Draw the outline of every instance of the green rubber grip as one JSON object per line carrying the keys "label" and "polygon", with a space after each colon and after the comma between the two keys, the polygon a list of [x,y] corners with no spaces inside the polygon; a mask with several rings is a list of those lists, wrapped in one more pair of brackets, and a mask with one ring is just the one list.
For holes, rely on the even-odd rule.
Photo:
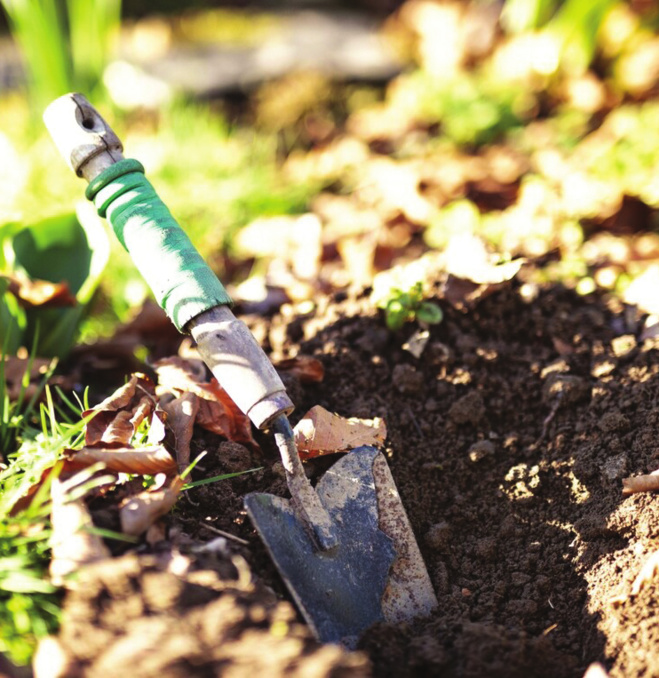
{"label": "green rubber grip", "polygon": [[136,160],[124,159],[106,169],[88,185],[86,193],[87,198],[93,201],[101,217],[107,217],[117,237],[128,253],[153,292],[158,303],[181,333],[192,318],[216,306],[233,304],[231,299],[221,283],[200,255],[145,176],[143,166]]}

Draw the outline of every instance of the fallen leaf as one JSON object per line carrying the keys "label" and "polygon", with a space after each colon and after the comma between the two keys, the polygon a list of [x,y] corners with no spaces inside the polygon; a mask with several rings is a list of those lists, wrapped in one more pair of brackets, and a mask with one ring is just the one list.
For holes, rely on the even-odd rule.
{"label": "fallen leaf", "polygon": [[174,505],[185,481],[176,475],[169,487],[154,491],[145,491],[125,501],[120,508],[120,517],[122,533],[138,537],[144,532],[159,518],[167,513]]}
{"label": "fallen leaf", "polygon": [[152,381],[144,375],[138,373],[132,375],[130,380],[113,394],[98,405],[82,413],[84,418],[95,412],[95,416],[86,424],[85,440],[87,447],[98,444],[119,443],[128,446],[135,432],[143,420],[151,416],[156,409],[155,388]]}
{"label": "fallen leaf", "polygon": [[8,276],[9,284],[9,291],[27,306],[69,307],[77,305],[76,297],[71,292],[66,282],[55,283],[43,280],[34,280],[26,277]]}
{"label": "fallen leaf", "polygon": [[371,420],[354,418],[347,419],[332,413],[320,406],[314,406],[304,416],[294,428],[295,442],[301,457],[307,459],[319,456],[346,451],[364,445],[381,445],[386,438],[387,432],[384,420],[377,417]]}
{"label": "fallen leaf", "polygon": [[[15,501],[11,507],[10,515],[16,515],[30,506],[35,496],[44,483],[49,482],[52,474],[55,473],[60,482],[67,480],[80,471],[80,467],[68,459],[60,459],[43,470],[40,476],[25,492],[22,496]],[[109,475],[104,472],[103,475]]]}
{"label": "fallen leaf", "polygon": [[84,500],[80,498],[73,501],[68,500],[69,491],[78,484],[75,476],[64,482],[59,478],[53,478],[51,488],[51,514],[52,532],[51,541],[52,556],[49,569],[52,582],[57,586],[75,587],[75,579],[69,577],[82,566],[111,556],[99,535],[92,533],[93,524]]}
{"label": "fallen leaf", "polygon": [[317,383],[323,382],[324,377],[324,368],[323,363],[319,360],[310,356],[300,355],[293,358],[283,359],[273,364],[278,371],[288,373],[294,375],[302,384]]}
{"label": "fallen leaf", "polygon": [[195,420],[197,424],[208,430],[223,436],[230,440],[248,445],[253,449],[259,448],[251,433],[251,422],[214,378],[206,382],[206,368],[202,361],[184,359],[177,355],[157,361],[154,365],[159,378],[157,391],[160,395],[171,393],[178,397],[185,393],[191,393],[199,397],[199,405]]}
{"label": "fallen leaf", "polygon": [[192,438],[194,425],[199,409],[200,398],[193,393],[187,392],[166,404],[162,405],[168,416],[168,425],[173,434],[178,466],[182,472],[190,463],[190,443]]}
{"label": "fallen leaf", "polygon": [[251,423],[248,417],[244,415],[226,392],[214,378],[209,385],[215,394],[215,400],[200,400],[196,423],[205,429],[223,436],[232,441],[244,444],[254,450],[260,449],[252,435]]}
{"label": "fallen leaf", "polygon": [[138,474],[153,475],[160,473],[166,473],[170,475],[177,471],[177,465],[169,452],[164,447],[160,446],[145,448],[119,447],[106,447],[86,447],[76,450],[64,450],[65,458],[74,464],[76,468],[82,468],[97,463],[103,463],[108,470],[117,472]]}

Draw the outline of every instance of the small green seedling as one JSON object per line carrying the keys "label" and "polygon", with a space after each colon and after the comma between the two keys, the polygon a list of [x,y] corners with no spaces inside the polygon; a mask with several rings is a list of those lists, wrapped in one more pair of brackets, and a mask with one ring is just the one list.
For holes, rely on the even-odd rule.
{"label": "small green seedling", "polygon": [[427,300],[430,291],[424,281],[430,279],[433,262],[432,258],[424,256],[419,259],[409,263],[396,266],[389,270],[376,275],[373,282],[373,290],[371,296],[371,302],[379,308],[384,309],[386,326],[393,331],[399,330],[408,322],[416,321],[423,326],[438,324],[443,320],[443,313],[440,307],[435,303]]}
{"label": "small green seedling", "polygon": [[441,309],[436,303],[424,300],[423,284],[419,281],[407,291],[392,287],[389,297],[379,301],[377,306],[385,310],[385,320],[388,328],[394,331],[401,329],[406,322],[417,320],[421,324],[431,325],[438,324],[443,320],[443,313]]}

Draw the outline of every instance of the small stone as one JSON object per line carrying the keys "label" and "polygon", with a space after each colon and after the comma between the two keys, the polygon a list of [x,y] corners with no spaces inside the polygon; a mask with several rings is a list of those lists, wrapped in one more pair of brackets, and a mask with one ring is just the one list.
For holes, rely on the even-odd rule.
{"label": "small stone", "polygon": [[630,423],[627,417],[619,411],[612,411],[604,414],[598,422],[598,427],[604,432],[626,431],[629,427]]}
{"label": "small stone", "polygon": [[616,337],[611,341],[611,345],[614,355],[619,358],[623,358],[629,355],[637,347],[637,342],[634,335],[629,334],[627,335],[623,335]]}
{"label": "small stone", "polygon": [[602,465],[602,474],[609,480],[613,481],[621,479],[627,475],[628,463],[628,459],[626,453],[621,453],[607,459]]}
{"label": "small stone", "polygon": [[590,394],[590,386],[586,380],[577,376],[562,374],[553,374],[548,378],[543,387],[543,401],[550,403],[554,403],[557,398],[560,398],[563,406],[573,405],[588,398]]}
{"label": "small stone", "polygon": [[412,365],[404,364],[399,364],[394,367],[392,375],[392,381],[395,388],[402,394],[410,394],[417,393],[423,386],[424,379],[423,374],[417,371]]}
{"label": "small stone", "polygon": [[481,395],[477,391],[473,391],[463,396],[453,403],[449,410],[448,415],[451,420],[457,424],[465,424],[470,423],[473,425],[477,425],[485,415],[486,411]]}
{"label": "small stone", "polygon": [[497,539],[494,537],[487,537],[479,540],[476,544],[475,550],[477,555],[484,560],[487,561],[493,560],[497,553]]}
{"label": "small stone", "polygon": [[478,462],[487,457],[492,456],[495,452],[495,446],[490,440],[483,440],[475,443],[470,447],[468,452],[469,458],[474,463]]}

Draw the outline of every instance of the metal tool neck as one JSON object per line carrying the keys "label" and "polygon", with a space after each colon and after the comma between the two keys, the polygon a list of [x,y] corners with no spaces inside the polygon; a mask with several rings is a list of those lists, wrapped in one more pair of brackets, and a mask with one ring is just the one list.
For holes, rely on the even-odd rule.
{"label": "metal tool neck", "polygon": [[328,512],[322,504],[318,495],[307,478],[295,444],[294,433],[286,415],[280,415],[273,420],[272,426],[276,443],[279,450],[283,466],[285,470],[288,485],[295,508],[303,518],[318,548],[323,551],[327,551],[337,546],[338,542],[332,522]]}

